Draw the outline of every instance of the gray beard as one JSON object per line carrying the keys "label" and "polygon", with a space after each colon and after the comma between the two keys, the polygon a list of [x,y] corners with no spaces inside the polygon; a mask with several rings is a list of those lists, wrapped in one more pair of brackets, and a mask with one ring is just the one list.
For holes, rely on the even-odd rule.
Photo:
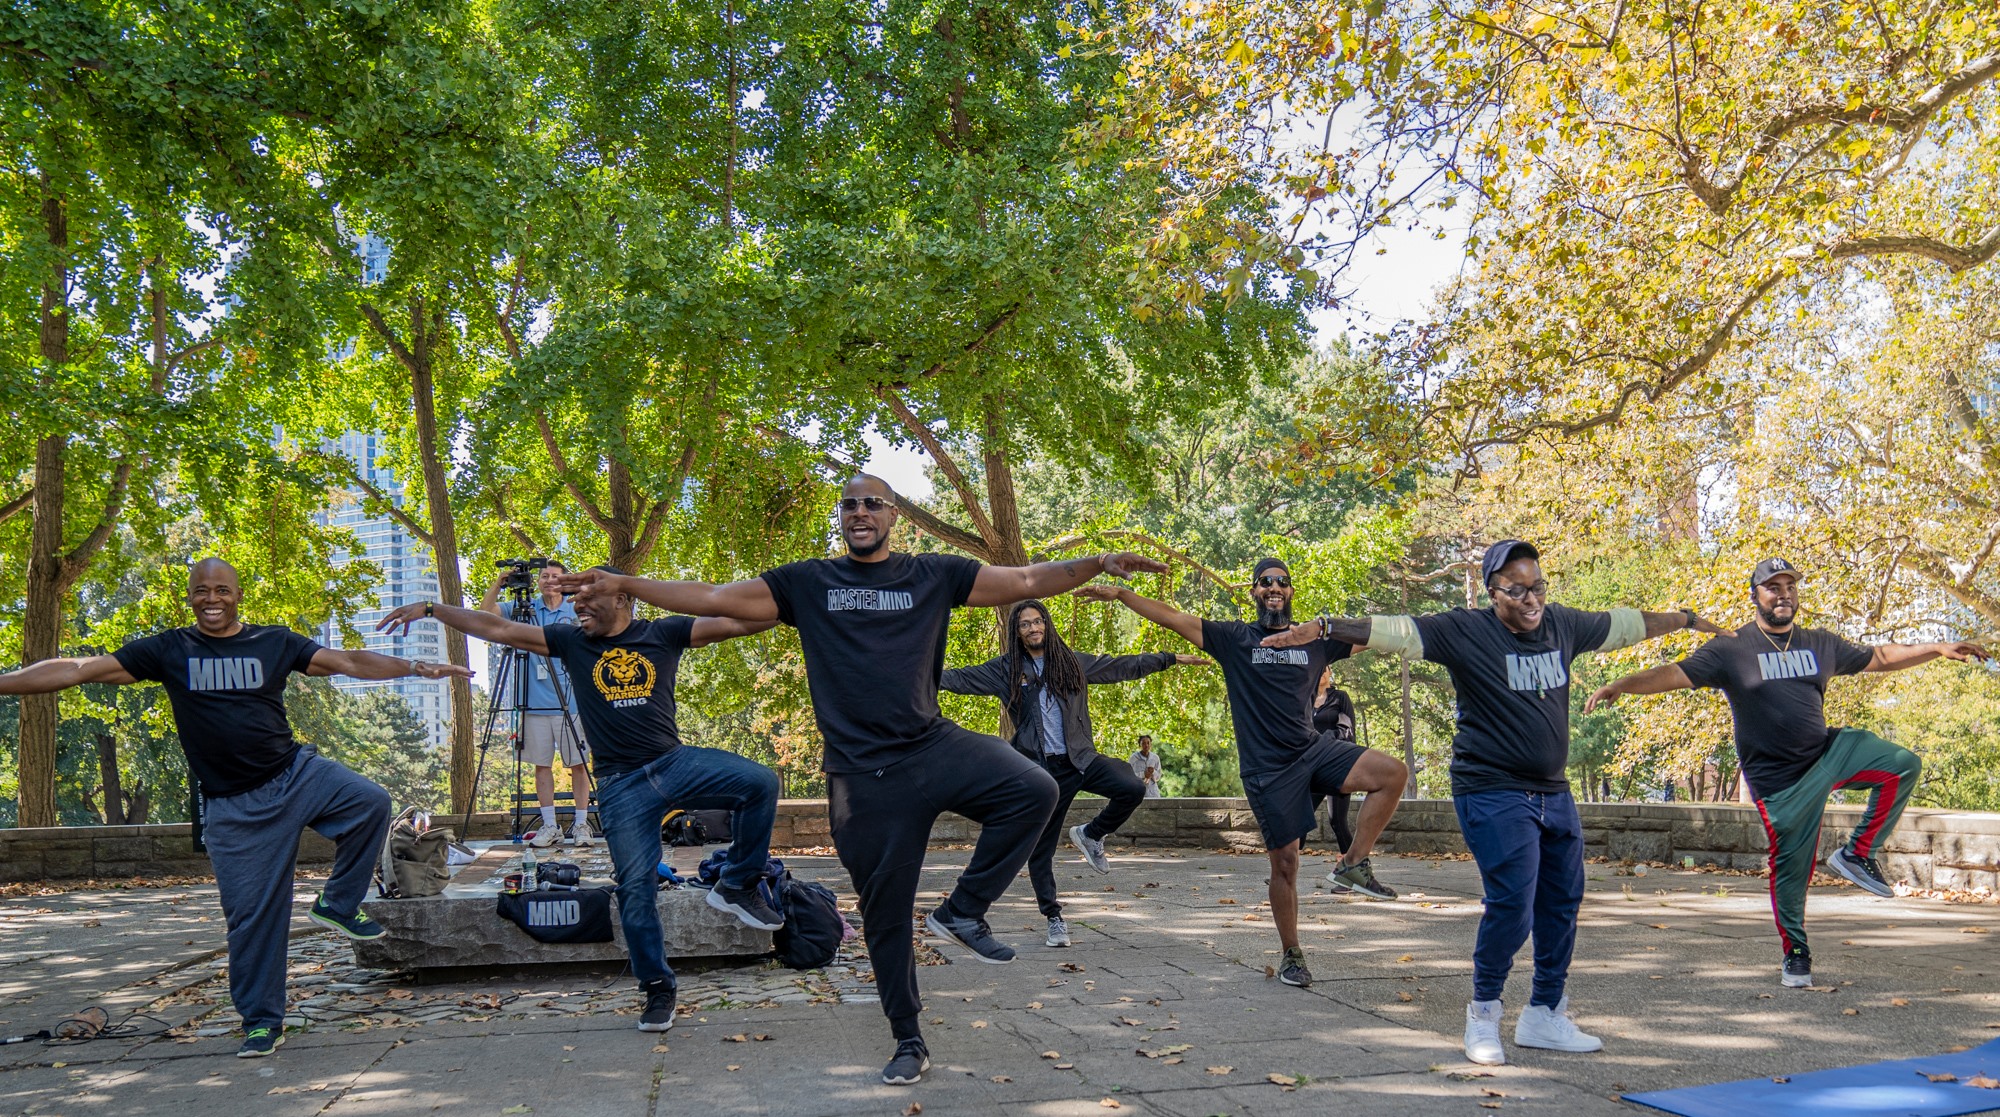
{"label": "gray beard", "polygon": [[1283,609],[1277,612],[1271,612],[1261,605],[1257,606],[1258,625],[1268,629],[1289,628],[1292,623],[1291,605],[1287,604]]}

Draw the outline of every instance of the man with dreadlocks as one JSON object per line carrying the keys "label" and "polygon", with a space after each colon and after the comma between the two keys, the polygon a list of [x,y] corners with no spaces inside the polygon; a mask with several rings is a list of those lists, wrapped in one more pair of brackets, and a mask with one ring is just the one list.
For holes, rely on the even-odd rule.
{"label": "man with dreadlocks", "polygon": [[1175,632],[1216,659],[1225,679],[1244,791],[1264,839],[1270,864],[1269,899],[1284,955],[1277,976],[1282,983],[1305,988],[1313,981],[1299,937],[1297,876],[1303,838],[1316,828],[1316,803],[1330,794],[1367,792],[1349,847],[1344,850],[1330,879],[1366,896],[1394,900],[1397,895],[1374,878],[1369,853],[1396,807],[1409,773],[1402,761],[1314,728],[1312,714],[1313,691],[1328,664],[1352,655],[1354,644],[1331,638],[1308,641],[1299,647],[1263,648],[1265,637],[1290,631],[1293,584],[1288,566],[1278,558],[1264,558],[1254,566],[1252,577],[1257,623],[1205,620],[1118,586],[1088,585],[1075,593],[1086,600],[1119,602],[1147,620]]}
{"label": "man with dreadlocks", "polygon": [[1001,698],[1013,731],[1011,741],[1016,750],[1040,764],[1057,782],[1057,803],[1029,857],[1029,872],[1040,911],[1048,921],[1046,945],[1052,948],[1071,945],[1054,879],[1053,858],[1072,801],[1081,790],[1101,795],[1108,801],[1093,820],[1069,828],[1070,839],[1090,866],[1102,874],[1111,871],[1103,847],[1104,838],[1117,831],[1145,798],[1145,785],[1125,762],[1106,759],[1095,750],[1086,694],[1086,686],[1134,680],[1179,664],[1205,665],[1203,657],[1165,652],[1107,657],[1072,651],[1054,629],[1044,603],[1033,599],[1016,603],[1009,612],[1005,652],[981,665],[944,671],[940,684],[942,691]]}

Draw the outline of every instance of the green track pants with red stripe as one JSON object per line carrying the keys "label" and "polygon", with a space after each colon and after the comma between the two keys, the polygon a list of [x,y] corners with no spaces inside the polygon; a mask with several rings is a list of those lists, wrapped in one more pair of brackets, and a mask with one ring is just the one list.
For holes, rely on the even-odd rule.
{"label": "green track pants with red stripe", "polygon": [[1822,817],[1828,795],[1834,790],[1861,785],[1872,788],[1865,813],[1846,846],[1857,855],[1871,857],[1898,820],[1916,784],[1922,766],[1919,758],[1908,750],[1863,730],[1843,729],[1833,737],[1825,753],[1796,783],[1776,794],[1757,801],[1769,841],[1771,901],[1783,948],[1787,953],[1806,946],[1804,915],[1807,890],[1817,857]]}

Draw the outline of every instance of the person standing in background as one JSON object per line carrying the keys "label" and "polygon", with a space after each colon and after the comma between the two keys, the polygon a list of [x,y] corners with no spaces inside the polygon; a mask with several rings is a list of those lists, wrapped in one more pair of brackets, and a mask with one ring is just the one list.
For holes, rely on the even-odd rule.
{"label": "person standing in background", "polygon": [[1151,735],[1143,734],[1138,737],[1138,750],[1130,758],[1129,762],[1135,775],[1144,783],[1146,798],[1160,798],[1159,778],[1163,767],[1159,754],[1153,750]]}

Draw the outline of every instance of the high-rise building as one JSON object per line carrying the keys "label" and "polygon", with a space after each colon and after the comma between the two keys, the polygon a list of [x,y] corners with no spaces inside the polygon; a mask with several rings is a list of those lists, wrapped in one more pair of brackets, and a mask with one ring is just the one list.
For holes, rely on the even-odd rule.
{"label": "high-rise building", "polygon": [[[315,517],[321,524],[350,530],[358,539],[360,551],[335,553],[336,565],[359,558],[373,562],[383,572],[374,607],[360,611],[353,623],[364,634],[366,649],[403,658],[444,661],[443,630],[436,621],[419,621],[411,626],[408,635],[375,632],[375,624],[390,611],[406,603],[438,600],[439,586],[431,552],[392,517],[367,512],[358,486],[349,486],[345,498]],[[332,683],[340,690],[350,692],[385,686],[404,698],[423,723],[433,746],[446,743],[450,713],[448,685],[445,681],[410,678],[374,682],[335,676]],[[385,438],[374,433],[348,432],[324,448],[351,459],[366,481],[401,508],[405,489],[383,458]],[[340,647],[341,636],[331,623],[318,635],[324,644]]]}

